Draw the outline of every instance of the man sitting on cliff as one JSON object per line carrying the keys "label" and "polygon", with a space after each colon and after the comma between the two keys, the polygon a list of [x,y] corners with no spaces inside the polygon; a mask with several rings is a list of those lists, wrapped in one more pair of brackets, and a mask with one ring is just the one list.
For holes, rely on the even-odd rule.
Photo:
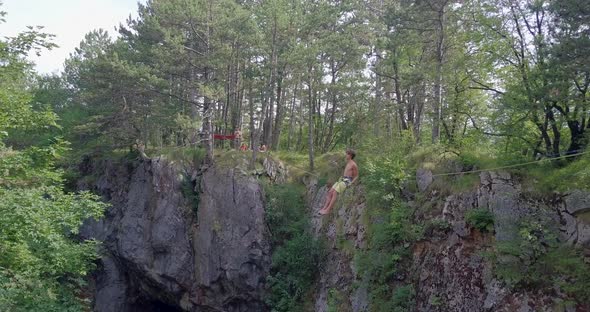
{"label": "man sitting on cliff", "polygon": [[336,201],[337,195],[342,192],[350,185],[355,182],[358,177],[358,169],[357,165],[353,159],[354,159],[356,155],[353,149],[348,149],[346,152],[346,160],[347,162],[344,171],[343,177],[338,181],[334,184],[327,194],[325,203],[323,208],[319,212],[319,214],[325,215],[329,213]]}

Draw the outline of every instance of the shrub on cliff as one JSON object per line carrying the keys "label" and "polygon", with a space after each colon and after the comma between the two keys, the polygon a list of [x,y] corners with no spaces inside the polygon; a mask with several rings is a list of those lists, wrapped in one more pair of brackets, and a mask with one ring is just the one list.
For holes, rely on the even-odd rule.
{"label": "shrub on cliff", "polygon": [[298,311],[303,309],[303,302],[305,297],[315,280],[323,253],[323,248],[321,243],[315,239],[310,231],[310,221],[305,211],[305,203],[303,199],[303,190],[300,186],[286,184],[269,186],[265,188],[267,197],[266,220],[271,232],[273,247],[271,274],[268,280],[269,290],[267,302],[273,311]]}
{"label": "shrub on cliff", "polygon": [[466,222],[470,225],[482,232],[492,232],[494,228],[494,217],[492,213],[488,210],[484,208],[478,208],[476,209],[470,210],[466,213],[465,218]]}

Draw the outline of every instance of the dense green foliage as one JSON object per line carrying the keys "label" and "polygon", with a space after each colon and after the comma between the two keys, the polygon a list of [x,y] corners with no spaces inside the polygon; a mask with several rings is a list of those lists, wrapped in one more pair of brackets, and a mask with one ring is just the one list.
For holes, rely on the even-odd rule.
{"label": "dense green foliage", "polygon": [[410,265],[412,247],[415,242],[423,237],[424,225],[414,221],[414,208],[409,207],[401,198],[401,189],[407,178],[408,163],[405,155],[412,145],[400,145],[396,148],[391,150],[380,149],[380,153],[366,156],[363,162],[363,183],[366,189],[367,205],[370,220],[368,226],[368,249],[356,255],[356,261],[360,271],[368,280],[370,295],[370,311],[410,311],[414,308],[413,298],[414,290],[412,285],[401,285],[395,282],[397,276],[403,275]]}
{"label": "dense green foliage", "polygon": [[[555,160],[559,156],[588,153],[590,118],[590,3],[582,0],[533,0],[315,1],[150,0],[138,6],[138,17],[119,27],[116,39],[103,30],[90,31],[66,61],[62,74],[38,77],[24,60],[26,53],[52,47],[51,37],[34,27],[16,37],[0,41],[0,185],[2,224],[15,224],[0,233],[0,303],[15,309],[39,310],[44,301],[48,310],[80,308],[75,292],[94,255],[95,243],[71,241],[82,219],[91,216],[98,217],[102,206],[89,194],[69,194],[63,191],[63,175],[56,167],[56,162],[71,168],[82,154],[136,151],[132,153],[163,154],[176,162],[234,162],[234,154],[213,158],[213,148],[226,149],[227,141],[214,141],[212,135],[243,131],[242,141],[254,148],[263,143],[281,158],[296,164],[291,172],[299,178],[312,172],[320,177],[320,185],[329,184],[340,176],[343,149],[356,148],[368,210],[368,250],[356,256],[360,269],[368,276],[372,311],[411,311],[414,289],[395,280],[408,266],[411,246],[429,231],[446,231],[450,225],[437,218],[421,224],[416,216],[437,203],[424,203],[424,207],[409,206],[401,200],[400,189],[413,191],[414,181],[408,176],[417,168],[431,169],[436,174],[526,164],[514,170],[528,189],[542,193],[590,188],[590,155]],[[274,251],[268,303],[278,312],[300,308],[316,273],[322,247],[311,235],[300,190],[295,185],[268,187],[267,221],[272,232]],[[529,287],[554,283],[580,299],[587,298],[588,274],[577,251],[565,251],[536,238],[535,230],[523,230],[521,240],[497,246],[497,273],[507,284]],[[431,187],[442,196],[470,190],[480,182],[476,174],[437,177]],[[488,210],[469,210],[465,221],[482,232],[492,232],[494,219]],[[192,182],[186,180],[183,190],[187,198],[197,204]],[[341,294],[333,293],[330,300],[336,308]],[[251,154],[250,168],[257,169],[256,153]],[[68,140],[73,146],[64,159]],[[25,220],[42,220],[29,225]],[[542,281],[543,273],[553,277]]]}
{"label": "dense green foliage", "polygon": [[422,238],[424,229],[423,225],[416,223],[413,218],[413,210],[398,201],[392,204],[390,212],[380,211],[374,211],[375,215],[372,217],[381,221],[370,226],[368,250],[357,255],[357,264],[362,274],[366,274],[369,283],[371,311],[411,311],[414,305],[412,300],[414,291],[412,285],[401,285],[393,283],[397,277],[402,276],[410,266],[412,244]]}
{"label": "dense green foliage", "polygon": [[554,163],[544,162],[523,168],[518,171],[519,175],[523,177],[523,182],[544,194],[550,193],[556,191],[563,192],[567,192],[573,189],[590,189],[590,155],[586,154],[578,157],[574,160],[564,160],[559,163]]}
{"label": "dense green foliage", "polygon": [[0,188],[0,222],[3,226],[0,232],[0,248],[2,252],[0,261],[0,305],[12,311],[78,311],[82,309],[83,304],[80,298],[80,287],[84,285],[84,278],[93,267],[91,262],[97,258],[97,241],[76,241],[70,234],[76,234],[83,220],[92,217],[97,218],[101,216],[104,206],[97,202],[97,198],[87,193],[75,194],[65,194],[60,188],[52,186],[41,186],[25,190],[17,188]]}
{"label": "dense green foliage", "polygon": [[266,188],[267,201],[266,212],[266,221],[271,232],[273,247],[271,274],[268,279],[270,293],[266,301],[273,311],[303,311],[304,307],[303,303],[306,298],[311,287],[316,279],[323,253],[322,243],[314,237],[310,230],[309,218],[305,209],[306,205],[303,199],[303,191],[300,186],[289,184],[283,185],[271,185]]}
{"label": "dense green foliage", "polygon": [[465,219],[468,224],[482,232],[493,232],[494,227],[494,217],[492,213],[488,209],[482,208],[473,209],[468,211],[465,216]]}
{"label": "dense green foliage", "polygon": [[491,255],[495,262],[495,273],[504,282],[513,287],[529,289],[538,289],[548,291],[557,286],[569,295],[579,302],[590,302],[590,291],[587,286],[590,282],[590,268],[585,261],[581,251],[568,246],[558,244],[557,235],[544,222],[534,221],[528,221],[521,224],[518,238],[513,241],[502,242],[497,244],[497,252]]}
{"label": "dense green foliage", "polygon": [[314,155],[346,146],[369,147],[368,141],[381,140],[373,148],[387,148],[406,141],[443,143],[445,148],[468,151],[509,162],[553,157],[583,151],[587,144],[589,75],[587,5],[578,0],[559,1],[489,0],[450,1],[294,1],[276,0],[260,2],[153,0],[139,6],[137,18],[120,27],[118,38],[114,39],[102,30],[90,31],[68,60],[61,76],[39,78],[35,99],[54,108],[62,119],[63,133],[80,151],[140,145],[150,148],[202,145],[206,151],[206,160],[211,160],[213,147],[227,146],[226,142],[212,142],[211,133],[230,134],[236,129],[243,129],[243,140],[251,147],[262,143],[274,150],[307,151],[309,167],[314,168]]}
{"label": "dense green foliage", "polygon": [[[0,42],[0,132],[0,306],[2,311],[81,311],[88,308],[88,302],[84,300],[81,292],[85,282],[85,277],[92,268],[97,255],[97,241],[80,241],[74,237],[83,221],[88,218],[99,218],[104,208],[97,197],[86,192],[75,194],[64,192],[62,174],[54,165],[67,148],[66,142],[43,134],[56,126],[57,117],[51,110],[35,101],[29,87],[32,78],[31,65],[24,60],[28,51],[54,46],[47,40],[51,37],[34,28],[15,37]],[[32,140],[20,140],[28,137]]]}

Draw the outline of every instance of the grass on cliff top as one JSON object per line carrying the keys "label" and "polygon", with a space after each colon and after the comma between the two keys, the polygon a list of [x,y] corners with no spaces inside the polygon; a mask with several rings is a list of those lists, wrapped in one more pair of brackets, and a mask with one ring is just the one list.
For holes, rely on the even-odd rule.
{"label": "grass on cliff top", "polygon": [[[451,148],[439,145],[408,148],[410,152],[402,156],[406,158],[408,176],[413,177],[417,168],[429,169],[435,174],[490,169],[524,163],[532,160],[519,157],[493,157],[493,151],[483,148]],[[590,153],[574,159],[545,160],[517,167],[502,169],[516,175],[526,188],[540,193],[565,192],[575,189],[590,189]],[[307,153],[284,151],[271,151],[267,153],[259,153],[256,165],[257,172],[262,170],[262,160],[269,156],[286,164],[289,169],[291,181],[300,181],[303,177],[312,175],[318,178],[321,186],[335,182],[342,174],[345,164],[345,152],[342,150],[315,156],[315,170],[311,172]],[[203,148],[181,147],[165,147],[145,151],[149,158],[161,155],[170,160],[184,164],[200,165],[205,155]],[[459,175],[436,177],[433,186],[449,193],[461,192],[473,189],[479,183],[479,173],[468,173]],[[215,160],[218,166],[239,168],[247,171],[252,153],[225,149],[215,149]],[[376,156],[370,150],[357,150],[360,177],[368,173],[363,172],[365,163]],[[126,158],[139,155],[119,148],[101,156],[105,158]]]}
{"label": "grass on cliff top", "polygon": [[[150,157],[156,157],[161,156],[171,161],[186,165],[191,165],[197,167],[202,163],[205,157],[206,153],[203,148],[185,147],[164,147],[147,151],[146,154]],[[249,152],[243,152],[230,149],[214,149],[214,159],[217,166],[224,168],[236,168],[244,171],[248,171],[248,167],[252,154]],[[258,158],[256,165],[257,170],[262,170],[262,160],[265,154],[261,154]]]}
{"label": "grass on cliff top", "polygon": [[575,189],[586,190],[590,190],[590,154],[585,154],[576,159],[565,159],[553,161],[545,160],[533,165],[516,169],[514,172],[521,176],[523,184],[532,188],[542,193],[559,192],[567,192]]}
{"label": "grass on cliff top", "polygon": [[[434,174],[462,172],[477,170],[506,171],[518,178],[525,188],[544,194],[555,192],[565,192],[575,189],[590,189],[590,153],[574,158],[553,160],[546,159],[535,162],[529,158],[504,156],[493,157],[491,151],[476,148],[472,149],[467,148],[459,149],[447,148],[440,145],[433,145],[414,150],[408,157],[408,171],[413,175],[416,169],[421,168],[431,170]],[[479,172],[435,177],[434,186],[452,193],[470,190],[478,184],[479,178]],[[507,168],[500,167],[515,166]]]}
{"label": "grass on cliff top", "polygon": [[309,156],[305,153],[301,153],[285,151],[273,151],[270,155],[274,158],[283,162],[287,165],[292,181],[301,181],[302,177],[314,175],[319,181],[320,186],[336,182],[337,180],[342,174],[345,164],[345,151],[335,152],[331,152],[316,156],[314,160],[315,167],[313,173],[310,169],[309,164]]}

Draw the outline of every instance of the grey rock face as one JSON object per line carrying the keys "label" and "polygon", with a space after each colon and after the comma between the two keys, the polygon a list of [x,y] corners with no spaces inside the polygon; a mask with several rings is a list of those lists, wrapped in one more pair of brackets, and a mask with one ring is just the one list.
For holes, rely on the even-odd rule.
{"label": "grey rock face", "polygon": [[198,291],[197,302],[202,305],[223,307],[223,311],[265,311],[261,298],[263,293],[265,280],[270,268],[270,246],[264,216],[263,192],[255,179],[235,176],[233,170],[209,169],[203,176],[201,184],[201,200],[198,212],[199,224],[195,233],[195,246],[196,278]]}
{"label": "grey rock face", "polygon": [[565,196],[565,203],[566,209],[568,213],[573,215],[584,212],[590,211],[590,193],[579,190],[574,190]]}
{"label": "grey rock face", "polygon": [[267,230],[264,224],[264,206],[261,188],[255,180],[239,175],[234,175],[233,170],[209,169],[202,175],[199,192],[200,200],[197,215],[183,194],[183,183],[192,183],[184,180],[187,175],[165,159],[155,159],[134,163],[87,163],[87,171],[100,176],[94,183],[81,184],[82,188],[92,188],[112,204],[101,221],[87,220],[81,232],[82,236],[99,238],[104,241],[105,252],[95,276],[95,289],[94,311],[266,311],[263,303],[264,283],[270,267],[270,247]]}
{"label": "grey rock face", "polygon": [[563,225],[561,229],[566,236],[569,242],[577,246],[590,249],[590,193],[579,190],[575,190],[565,196],[564,202],[564,206],[561,210],[561,216],[567,221],[562,223]]}
{"label": "grey rock face", "polygon": [[520,201],[521,190],[520,185],[514,183],[509,174],[505,173],[498,174],[493,172],[483,172],[480,176],[481,182],[481,186],[478,190],[477,199],[477,208],[488,208],[494,214],[494,228],[497,241],[508,241],[516,239],[518,235],[518,226],[523,217],[528,214],[528,207]]}
{"label": "grey rock face", "polygon": [[419,191],[421,192],[425,191],[428,187],[433,181],[433,175],[432,171],[425,169],[419,168],[416,173],[416,178]]}
{"label": "grey rock face", "polygon": [[287,181],[288,175],[288,168],[280,161],[272,158],[270,156],[263,158],[263,166],[270,180],[276,183],[283,183]]}
{"label": "grey rock face", "polygon": [[[562,220],[560,230],[566,241],[571,244],[583,248],[590,249],[590,222],[587,220],[590,220],[590,193],[586,193],[580,190],[575,190],[564,196],[559,208],[560,215]],[[587,215],[585,221],[583,215]]]}
{"label": "grey rock face", "polygon": [[337,311],[349,311],[353,312],[368,311],[368,292],[367,283],[363,283],[363,277],[358,274],[354,261],[354,250],[366,248],[366,227],[362,221],[365,211],[365,206],[362,186],[353,186],[347,189],[343,194],[339,195],[339,199],[328,217],[319,216],[317,212],[322,208],[328,187],[317,187],[317,181],[309,181],[308,186],[308,203],[312,216],[312,227],[316,236],[327,241],[328,253],[319,276],[314,297],[314,312],[328,312],[328,303],[330,296],[334,298]]}
{"label": "grey rock face", "polygon": [[[540,221],[557,233],[561,230],[563,242],[582,247],[586,231],[579,229],[584,223],[568,212],[567,199],[562,200],[557,193],[549,203],[524,194],[519,183],[508,173],[483,172],[480,176],[480,184],[476,190],[451,195],[445,198],[441,216],[450,223],[450,233],[446,239],[433,241],[429,238],[415,245],[413,258],[414,264],[412,274],[419,277],[416,289],[416,302],[418,311],[555,311],[559,302],[564,301],[563,294],[548,294],[536,292],[517,291],[506,286],[493,276],[492,263],[481,256],[492,249],[495,244],[517,239],[521,222]],[[482,234],[465,223],[465,212],[476,208],[484,208],[490,210],[494,216],[494,233]],[[577,207],[584,206],[586,197],[577,194],[569,200]],[[438,299],[434,305],[432,298]]]}

